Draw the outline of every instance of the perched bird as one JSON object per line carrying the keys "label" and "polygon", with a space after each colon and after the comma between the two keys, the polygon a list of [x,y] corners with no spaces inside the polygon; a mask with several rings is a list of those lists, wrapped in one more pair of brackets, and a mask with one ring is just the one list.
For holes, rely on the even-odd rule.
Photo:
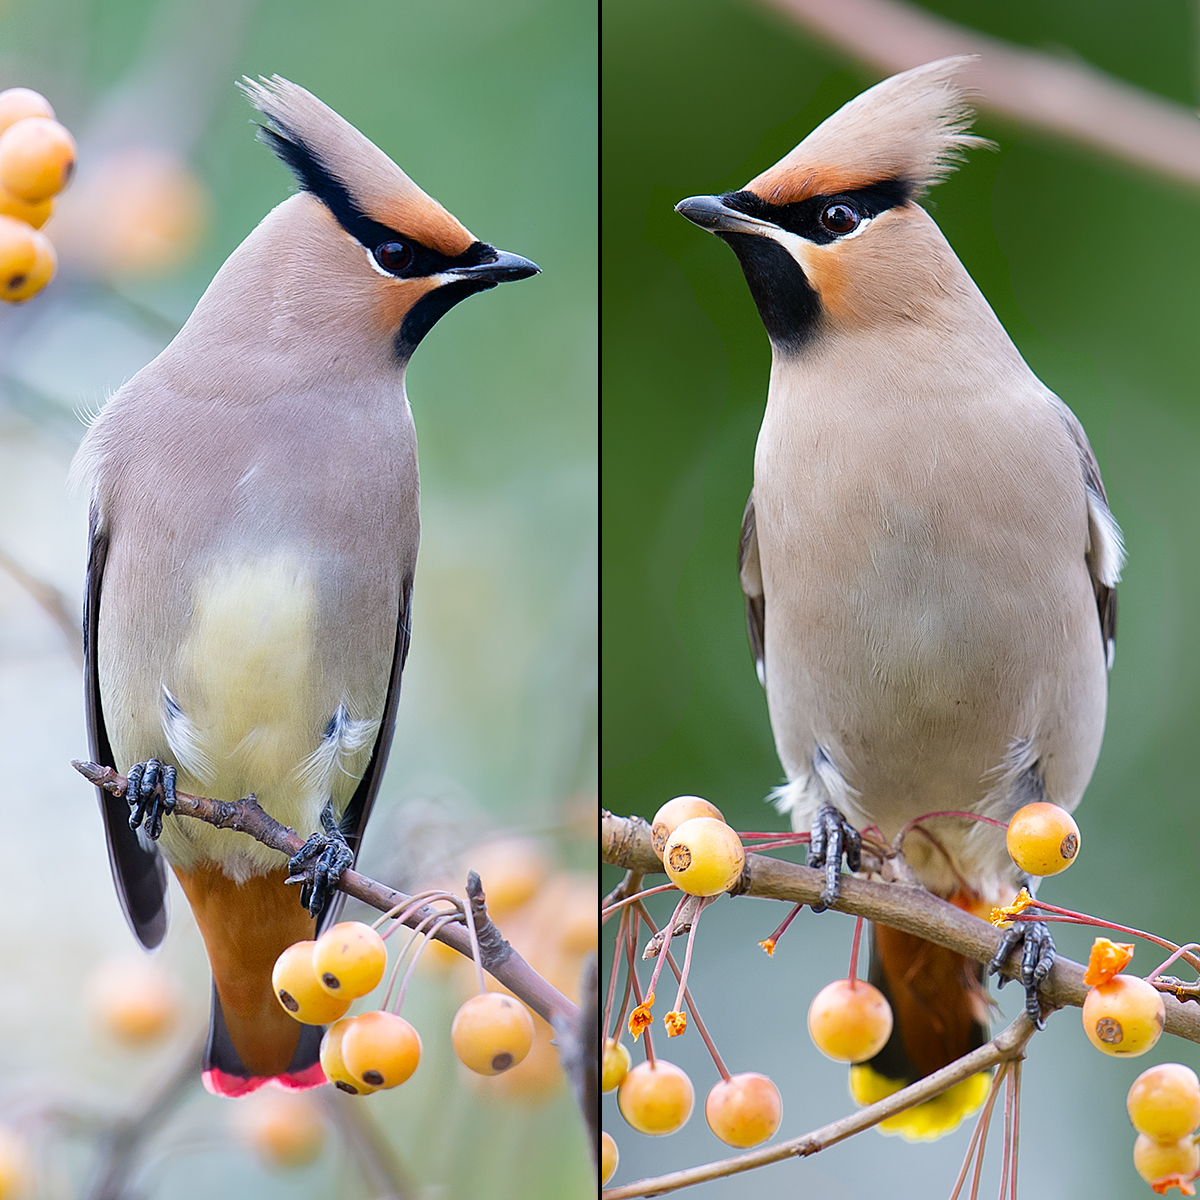
{"label": "perched bird", "polygon": [[[857,869],[860,830],[875,826],[887,841],[922,814],[961,810],[1005,821],[1031,800],[1075,808],[1094,769],[1102,740],[1123,547],[1088,440],[1076,417],[1031,371],[919,199],[978,138],[968,135],[969,111],[953,77],[967,59],[950,57],[889,78],[843,106],[780,161],[735,193],[684,199],[676,210],[729,244],[739,261],[769,337],[774,358],[738,555],[751,639],[786,780],[776,798],[797,829],[812,828],[810,863],[827,868],[826,904],[836,898],[842,855]],[[873,929],[872,978],[890,999],[896,1022],[891,1040],[869,1065],[852,1068],[852,1088],[865,1103],[935,1070],[983,1042],[988,1003],[980,966],[899,930]],[[1010,900],[1022,877],[1006,853],[1003,830],[961,818],[939,817],[906,836],[903,849],[919,883],[973,912]],[[1044,923],[1015,927],[992,968],[1024,937],[1023,981],[1029,1013],[1040,1020],[1036,989],[1053,962],[1053,944]],[[987,1082],[977,1077],[946,1098],[898,1126],[912,1136],[937,1136],[980,1102]]]}
{"label": "perched bird", "polygon": [[[93,757],[129,777],[129,804],[101,794],[114,880],[131,927],[147,949],[159,944],[165,930],[165,872],[153,843],[155,839],[182,886],[203,935],[215,981],[204,1079],[211,1092],[238,1096],[271,1079],[296,1089],[325,1082],[318,1060],[320,1028],[298,1025],[272,996],[271,971],[277,955],[333,916],[336,879],[355,856],[386,763],[409,640],[411,592],[419,539],[417,445],[404,382],[409,356],[437,319],[468,295],[537,273],[536,264],[481,242],[356,129],[304,89],[277,76],[243,88],[265,120],[259,136],[293,171],[301,189],[270,212],[225,262],[172,344],[116,393],[87,432],[73,470],[91,480],[91,533],[86,602],[86,702]],[[253,793],[267,812],[311,840],[290,862],[245,835],[170,816],[175,788],[228,801]],[[289,875],[304,877],[302,896],[284,884]]]}

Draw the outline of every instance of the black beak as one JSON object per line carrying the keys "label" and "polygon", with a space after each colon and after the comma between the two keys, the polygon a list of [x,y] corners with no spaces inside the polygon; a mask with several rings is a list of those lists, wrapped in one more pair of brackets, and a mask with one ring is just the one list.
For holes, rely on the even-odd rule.
{"label": "black beak", "polygon": [[772,228],[770,224],[730,208],[717,196],[703,195],[686,198],[675,205],[675,210],[700,227],[716,234],[727,232],[762,234]]}
{"label": "black beak", "polygon": [[482,284],[496,284],[524,279],[540,273],[540,268],[533,262],[521,256],[490,247],[486,247],[488,261],[483,261],[474,265],[451,268],[444,273]]}

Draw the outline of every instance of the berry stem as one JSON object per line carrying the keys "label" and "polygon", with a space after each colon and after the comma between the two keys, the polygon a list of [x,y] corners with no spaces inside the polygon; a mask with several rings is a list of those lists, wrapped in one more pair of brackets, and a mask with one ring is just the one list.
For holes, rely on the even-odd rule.
{"label": "berry stem", "polygon": [[[711,902],[711,898],[706,897],[700,899],[693,917],[687,941],[683,966],[676,997],[672,1010],[679,1011],[686,988],[686,980],[689,974],[694,942],[700,917],[707,904]],[[665,953],[666,946],[660,953]]]}
{"label": "berry stem", "polygon": [[614,1036],[619,1037],[621,1032],[625,1027],[625,1023],[635,970],[634,954],[636,947],[639,915],[636,909],[631,912],[630,925],[625,937],[625,951],[627,959],[626,979],[621,1008],[614,1027]]}
{"label": "berry stem", "polygon": [[[723,1080],[728,1082],[731,1077],[700,1015],[689,988],[682,986],[683,995],[697,1029],[714,1062]],[[669,950],[665,950],[667,960],[677,978],[682,982],[682,974]],[[644,906],[638,905],[642,910],[642,916],[654,933],[658,932]]]}
{"label": "berry stem", "polygon": [[443,915],[450,919],[458,914],[440,914],[436,912],[425,917],[411,933],[403,948],[396,956],[389,978],[381,1008],[388,1009],[394,987],[402,965],[416,941],[428,924]]}
{"label": "berry stem", "polygon": [[615,996],[623,945],[629,923],[629,914],[628,910],[622,910],[614,942],[614,952],[609,984],[604,1012],[602,1031],[602,1043],[607,1040],[611,1026],[610,1023]]}
{"label": "berry stem", "polygon": [[434,921],[429,930],[425,932],[410,961],[401,982],[394,1007],[392,1011],[398,1016],[403,1004],[407,988],[412,977],[420,957],[424,950],[442,926],[454,919],[454,914],[448,914]]}
{"label": "berry stem", "polygon": [[1170,966],[1182,956],[1193,950],[1200,950],[1200,944],[1194,943],[1190,943],[1177,949],[1162,963],[1151,972],[1146,978],[1147,982],[1153,983],[1160,973]]}
{"label": "berry stem", "polygon": [[[646,1059],[653,1069],[655,1062],[655,1058],[652,1044],[650,1027],[648,1026],[642,1031],[645,1042]],[[630,976],[636,1001],[639,1006],[644,1002],[643,995],[636,974],[633,970],[632,957],[630,967]]]}
{"label": "berry stem", "polygon": [[1007,1072],[1009,1064],[1006,1062],[1000,1066],[994,1077],[983,1109],[978,1119],[965,1157],[951,1194],[949,1200],[957,1200],[960,1194],[985,1128],[991,1114],[991,1107],[995,1099],[1001,1081]]}
{"label": "berry stem", "polygon": [[1014,1080],[1013,1129],[1011,1162],[1012,1160],[1010,1200],[1017,1200],[1017,1176],[1019,1153],[1019,1139],[1021,1080],[1023,1059],[1019,1057],[1010,1065]]}
{"label": "berry stem", "polygon": [[617,910],[649,896],[670,890],[677,890],[674,883],[666,883],[636,893],[619,900],[609,906],[602,909],[602,921],[606,921]]}
{"label": "berry stem", "polygon": [[735,831],[740,839],[744,841],[748,839],[754,840],[765,839],[771,840],[782,839],[797,844],[806,844],[810,842],[812,835],[808,832],[801,832],[789,833],[783,830],[774,831]]}
{"label": "berry stem", "polygon": [[942,810],[921,815],[902,826],[892,842],[893,848],[900,849],[907,833],[927,820],[948,817],[960,818],[989,824],[998,828],[1007,829],[1007,823],[975,813],[958,810]]}
{"label": "berry stem", "polygon": [[[676,923],[685,903],[689,900],[689,896],[683,895],[673,911],[666,926],[662,944],[664,948],[669,946],[674,933]],[[660,950],[647,990],[647,995],[655,995],[658,979],[666,958]]]}
{"label": "berry stem", "polygon": [[782,936],[792,922],[805,906],[805,902],[798,902],[793,908],[789,914],[775,931],[765,940],[773,946]]}
{"label": "berry stem", "polygon": [[860,943],[864,920],[861,916],[857,918],[853,937],[848,978],[852,991],[856,985]]}
{"label": "berry stem", "polygon": [[380,936],[385,940],[409,916],[427,903],[437,900],[447,900],[461,910],[463,902],[460,897],[442,889],[429,889],[409,897],[380,916],[370,927],[377,931],[386,922],[390,920],[395,922],[391,928]]}

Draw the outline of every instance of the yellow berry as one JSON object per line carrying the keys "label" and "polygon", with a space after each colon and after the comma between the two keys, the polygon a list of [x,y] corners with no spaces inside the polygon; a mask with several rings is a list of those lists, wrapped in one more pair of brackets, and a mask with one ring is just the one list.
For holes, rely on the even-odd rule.
{"label": "yellow berry", "polygon": [[352,1075],[346,1066],[342,1054],[342,1039],[355,1018],[343,1017],[328,1027],[323,1036],[320,1048],[320,1062],[326,1078],[340,1090],[353,1095],[366,1095],[378,1090]]}
{"label": "yellow berry", "polygon": [[270,1089],[263,1089],[244,1099],[237,1106],[237,1130],[267,1166],[290,1169],[307,1166],[319,1156],[325,1140],[325,1125],[316,1104],[309,1094]]}
{"label": "yellow berry", "polygon": [[55,113],[48,100],[38,92],[24,87],[13,87],[0,92],[0,134],[18,121],[31,117],[41,117],[54,119]]}
{"label": "yellow berry", "polygon": [[664,844],[663,860],[667,875],[682,891],[699,896],[718,895],[733,886],[741,876],[745,856],[742,844],[736,833],[724,821],[709,817],[693,817],[679,824]]}
{"label": "yellow berry", "polygon": [[313,968],[322,987],[333,995],[354,999],[365,995],[374,989],[383,977],[387,961],[386,946],[381,936],[370,926],[362,922],[350,921],[333,925],[317,940],[313,949]]}
{"label": "yellow berry", "polygon": [[482,1075],[496,1075],[521,1062],[529,1052],[534,1036],[533,1022],[526,1008],[520,1001],[500,993],[484,993],[472,997],[460,1007],[452,1022],[451,1037],[453,1048],[460,1061],[471,1070]]}
{"label": "yellow berry", "polygon": [[607,1131],[603,1131],[601,1135],[601,1184],[606,1185],[616,1172],[619,1162],[619,1152],[615,1141]]}
{"label": "yellow berry", "polygon": [[632,1060],[628,1049],[621,1041],[607,1037],[602,1062],[602,1091],[606,1093],[618,1088],[631,1066]]}
{"label": "yellow berry", "polygon": [[1160,1142],[1140,1132],[1136,1141],[1133,1153],[1134,1166],[1143,1179],[1152,1185],[1175,1175],[1189,1180],[1200,1167],[1200,1148],[1188,1135],[1171,1142]]}
{"label": "yellow berry", "polygon": [[1194,1132],[1200,1125],[1200,1081],[1194,1071],[1180,1063],[1166,1063],[1151,1068],[1140,1074],[1130,1089],[1127,1099],[1127,1108],[1131,1122],[1139,1132],[1160,1141],[1171,1142]]}
{"label": "yellow berry", "polygon": [[1006,836],[1008,852],[1016,865],[1028,874],[1036,876],[1050,876],[1065,870],[1074,861],[1080,846],[1080,831],[1070,814],[1056,804],[1045,802],[1037,802],[1024,806],[1010,820]]}
{"label": "yellow berry", "polygon": [[52,279],[56,266],[56,257],[53,246],[45,236],[24,222],[9,216],[0,215],[0,298],[10,302],[22,301],[39,292]]}
{"label": "yellow berry", "polygon": [[297,942],[286,949],[277,959],[272,974],[273,989],[280,1004],[296,1020],[304,1024],[321,1025],[334,1021],[343,1016],[352,1002],[350,998],[334,996],[321,986],[313,966],[314,940]]}
{"label": "yellow berry", "polygon": [[554,1031],[548,1023],[538,1016],[534,1025],[535,1032],[531,1049],[522,1061],[503,1073],[493,1076],[472,1076],[472,1080],[483,1089],[484,1093],[527,1104],[537,1104],[560,1091],[567,1080],[561,1066],[557,1049],[553,1043]]}
{"label": "yellow berry", "polygon": [[92,1014],[102,1029],[117,1042],[130,1046],[145,1046],[160,1040],[177,1025],[181,1011],[180,991],[173,978],[159,963],[147,958],[122,958],[105,962],[91,978],[87,989]]}
{"label": "yellow berry", "polygon": [[0,214],[14,218],[36,229],[40,229],[53,214],[55,207],[55,199],[51,198],[35,203],[29,203],[11,195],[0,187]]}
{"label": "yellow berry", "polygon": [[0,135],[0,186],[16,197],[31,204],[53,197],[66,186],[74,170],[76,150],[74,140],[68,130],[50,117],[30,117],[14,123]]}
{"label": "yellow berry", "polygon": [[717,807],[701,797],[686,795],[673,798],[661,806],[655,814],[651,828],[652,847],[661,858],[667,841],[678,826],[685,821],[697,817],[707,817],[724,822],[724,817]]}
{"label": "yellow berry", "polygon": [[824,987],[813,1000],[808,1013],[808,1026],[813,1042],[824,1055],[838,1062],[861,1063],[874,1057],[887,1043],[893,1027],[893,1015],[888,1001],[878,989],[863,980],[840,979]]}
{"label": "yellow berry", "polygon": [[582,955],[597,949],[599,928],[599,914],[596,902],[596,879],[593,874],[590,879],[583,876],[568,876],[562,885],[562,895],[557,897],[559,904],[555,925],[563,952],[570,955]]}
{"label": "yellow berry", "polygon": [[416,1070],[420,1060],[422,1047],[420,1038],[415,1029],[403,1018],[388,1012],[376,1011],[355,1016],[342,1036],[341,1048],[343,1062],[352,1077],[378,1089],[393,1088],[406,1081]]}
{"label": "yellow berry", "polygon": [[531,899],[546,879],[549,870],[544,850],[535,839],[521,837],[505,837],[495,839],[473,849],[466,857],[466,865],[480,876],[491,915],[510,913]]}
{"label": "yellow berry", "polygon": [[32,1192],[34,1174],[31,1154],[24,1138],[14,1130],[0,1124],[0,1200],[25,1200]]}
{"label": "yellow berry", "polygon": [[1161,1036],[1165,1018],[1165,1007],[1160,993],[1142,978],[1119,973],[1108,982],[1090,989],[1082,1007],[1082,1019],[1087,1036],[1094,1046],[1106,1054],[1125,1057],[1138,1056],[1150,1050]]}
{"label": "yellow berry", "polygon": [[648,1061],[642,1062],[629,1071],[618,1090],[618,1106],[623,1117],[637,1132],[657,1136],[671,1134],[682,1128],[691,1115],[694,1102],[694,1090],[689,1077],[681,1068],[660,1058],[652,1064]]}
{"label": "yellow berry", "polygon": [[710,1091],[705,1104],[706,1119],[714,1134],[727,1144],[739,1148],[749,1148],[767,1140],[779,1129],[782,1112],[781,1097],[775,1084],[763,1074],[746,1072],[718,1081]]}

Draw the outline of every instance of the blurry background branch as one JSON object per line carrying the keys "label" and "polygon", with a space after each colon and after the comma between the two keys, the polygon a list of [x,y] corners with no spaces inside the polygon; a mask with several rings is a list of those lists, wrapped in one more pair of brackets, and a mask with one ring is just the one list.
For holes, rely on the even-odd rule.
{"label": "blurry background branch", "polygon": [[4,549],[0,547],[0,569],[7,573],[22,589],[30,595],[59,628],[67,641],[70,655],[77,666],[82,668],[83,662],[82,628],[61,590],[48,582],[33,575],[7,553]]}
{"label": "blurry background branch", "polygon": [[[1001,943],[1001,930],[919,887],[869,881],[843,874],[840,899],[831,908],[919,936],[979,962],[988,962]],[[739,894],[812,904],[819,901],[824,882],[824,872],[763,855],[748,854]],[[606,812],[602,813],[601,852],[603,862],[643,874],[663,873],[662,863],[651,846],[649,825],[639,817],[622,817]],[[1084,966],[1060,956],[1041,990],[1044,1000],[1055,1007],[1082,1006],[1089,989],[1083,982]],[[1165,1030],[1194,1042],[1200,1042],[1200,1005],[1179,1001],[1169,994],[1162,994],[1166,1011]],[[1011,956],[1003,972],[1012,979],[1019,974],[1019,952]]]}
{"label": "blurry background branch", "polygon": [[1200,120],[1193,111],[1116,78],[1084,62],[1058,58],[977,31],[897,0],[762,0],[797,21],[808,32],[889,75],[952,54],[977,54],[981,58],[963,71],[961,78],[981,107],[1085,145],[1132,164],[1200,188]]}

